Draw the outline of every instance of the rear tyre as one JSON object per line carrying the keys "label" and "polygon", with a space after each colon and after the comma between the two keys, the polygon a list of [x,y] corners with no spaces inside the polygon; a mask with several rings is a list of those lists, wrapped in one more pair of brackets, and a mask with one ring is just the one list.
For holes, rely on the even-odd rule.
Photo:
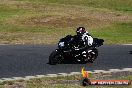
{"label": "rear tyre", "polygon": [[59,52],[58,51],[54,51],[50,54],[49,59],[49,64],[52,65],[60,64],[62,62],[63,58]]}
{"label": "rear tyre", "polygon": [[96,58],[97,58],[98,54],[98,50],[96,49],[95,49],[91,50],[91,51],[87,53],[87,58],[85,59],[85,63],[93,63]]}
{"label": "rear tyre", "polygon": [[89,62],[93,63],[97,57],[98,55],[98,50],[97,49],[93,49],[89,54],[89,59],[90,57]]}

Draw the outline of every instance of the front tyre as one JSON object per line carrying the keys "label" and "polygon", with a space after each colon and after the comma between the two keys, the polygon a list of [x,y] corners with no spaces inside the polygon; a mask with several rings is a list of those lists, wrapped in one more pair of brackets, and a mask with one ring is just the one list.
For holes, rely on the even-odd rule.
{"label": "front tyre", "polygon": [[50,54],[49,59],[49,64],[53,65],[60,64],[62,62],[63,58],[61,54],[57,51],[54,51]]}

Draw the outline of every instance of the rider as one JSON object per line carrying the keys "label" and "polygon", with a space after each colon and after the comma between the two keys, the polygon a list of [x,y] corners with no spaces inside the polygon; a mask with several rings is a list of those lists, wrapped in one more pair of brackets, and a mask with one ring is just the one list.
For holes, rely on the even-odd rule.
{"label": "rider", "polygon": [[85,48],[86,47],[88,46],[88,47],[92,46],[93,42],[93,39],[91,35],[86,31],[84,27],[78,27],[76,31],[77,35],[75,36],[78,36],[80,38],[79,41],[82,41]]}
{"label": "rider", "polygon": [[[82,49],[84,51],[81,51],[83,56],[83,57],[87,57],[86,56],[87,51],[85,51],[85,48],[90,48],[93,44],[93,39],[91,35],[86,31],[84,27],[78,27],[76,31],[77,35],[74,36],[76,41],[76,45],[78,45],[78,47],[74,47],[75,51],[76,49],[78,53],[78,50]],[[78,56],[77,54],[75,57]],[[80,61],[80,59],[77,60]]]}

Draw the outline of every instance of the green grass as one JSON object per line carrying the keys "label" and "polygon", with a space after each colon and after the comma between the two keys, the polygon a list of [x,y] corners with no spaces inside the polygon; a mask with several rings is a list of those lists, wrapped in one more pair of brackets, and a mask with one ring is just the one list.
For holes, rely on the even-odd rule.
{"label": "green grass", "polygon": [[[91,32],[94,36],[101,38],[103,38],[104,39],[106,43],[111,44],[124,44],[131,43],[132,41],[132,23],[118,23],[120,24],[115,24],[110,26],[99,29],[97,29]],[[96,31],[97,30],[99,31]]]}
{"label": "green grass", "polygon": [[[132,1],[130,0],[22,0],[25,1],[36,2],[51,3],[55,3],[69,5],[79,5],[91,7],[98,8],[104,8],[116,10],[123,11],[128,11],[132,12]],[[21,0],[17,0],[19,1]]]}
{"label": "green grass", "polygon": [[27,12],[25,11],[27,10],[23,9],[17,8],[12,5],[13,6],[3,5],[4,4],[0,5],[0,20],[2,21],[6,19],[11,18],[14,16],[14,17],[18,15],[20,15]]}
{"label": "green grass", "polygon": [[[23,43],[21,42],[17,42],[19,41],[23,41],[25,43],[31,44],[32,42],[35,43],[36,45],[36,41],[38,44],[46,44],[44,43],[49,44],[56,43],[60,38],[66,36],[68,34],[74,35],[75,34],[75,30],[73,29],[63,29],[59,28],[55,29],[54,28],[38,27],[30,27],[30,28],[23,26],[17,26],[17,25],[15,26],[7,24],[8,25],[1,25],[0,27],[0,31],[1,33],[5,33],[8,35],[0,35],[3,40],[9,41],[9,43],[15,43],[13,42]],[[105,44],[123,44],[132,43],[132,23],[118,23],[120,24],[115,24],[105,27],[97,29],[89,30],[89,32],[94,36],[92,37],[103,38],[105,40]],[[32,41],[33,39],[34,38],[35,38],[34,42]],[[7,29],[5,30],[2,29]]]}
{"label": "green grass", "polygon": [[1,0],[0,7],[0,43],[9,44],[56,44],[59,40],[61,38],[69,34],[75,35],[75,31],[78,26],[83,26],[95,37],[97,37],[105,39],[105,44],[117,44],[132,43],[132,37],[131,39],[132,30],[131,32],[132,26],[132,15],[131,11],[132,7],[132,1],[130,0],[95,0],[60,0],[17,0],[11,1],[9,0],[5,1]]}
{"label": "green grass", "polygon": [[[81,75],[74,75],[72,76],[64,76],[52,77],[36,78],[25,81],[23,80],[11,81],[7,81],[0,83],[0,88],[7,87],[18,87],[20,85],[25,86],[27,88],[84,88],[81,84],[82,79]],[[125,88],[123,87],[127,88],[131,88],[132,86],[132,85],[128,85],[124,86],[88,86],[85,88],[91,88],[95,87],[100,88]],[[131,82],[132,78],[132,75],[129,75],[129,76],[114,78],[115,79],[121,79],[124,80],[122,79],[130,80]],[[94,77],[93,74],[89,74],[89,78],[92,79]]]}

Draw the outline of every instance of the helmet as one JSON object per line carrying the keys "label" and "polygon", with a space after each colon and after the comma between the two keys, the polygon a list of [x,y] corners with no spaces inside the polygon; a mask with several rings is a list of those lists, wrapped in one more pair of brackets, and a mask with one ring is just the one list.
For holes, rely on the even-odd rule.
{"label": "helmet", "polygon": [[76,31],[77,35],[80,35],[85,33],[86,32],[84,27],[78,27]]}

